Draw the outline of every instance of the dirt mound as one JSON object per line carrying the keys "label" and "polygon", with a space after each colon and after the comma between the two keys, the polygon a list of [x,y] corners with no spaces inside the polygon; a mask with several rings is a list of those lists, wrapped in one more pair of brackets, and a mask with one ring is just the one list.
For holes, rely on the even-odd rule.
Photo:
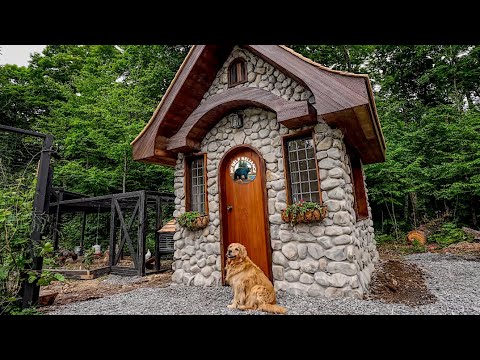
{"label": "dirt mound", "polygon": [[402,303],[411,306],[415,306],[427,304],[435,302],[436,298],[428,289],[426,285],[423,271],[418,266],[406,262],[400,257],[396,257],[386,254],[376,265],[376,269],[372,277],[369,294],[367,294],[366,299],[371,300],[378,300],[389,303]]}

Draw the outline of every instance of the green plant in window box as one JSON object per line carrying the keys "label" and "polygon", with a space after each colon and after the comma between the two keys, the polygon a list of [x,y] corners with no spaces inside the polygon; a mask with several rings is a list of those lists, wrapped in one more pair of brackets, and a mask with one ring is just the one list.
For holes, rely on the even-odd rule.
{"label": "green plant in window box", "polygon": [[287,206],[287,208],[283,210],[281,215],[283,221],[291,224],[292,226],[298,223],[309,223],[318,222],[322,220],[327,216],[326,207],[317,203],[313,202],[307,202],[302,199],[302,200]]}
{"label": "green plant in window box", "polygon": [[189,211],[191,212],[186,212],[179,216],[177,220],[180,226],[184,227],[191,231],[193,231],[205,228],[209,222],[209,216],[204,214],[200,214],[199,212],[195,211]]}

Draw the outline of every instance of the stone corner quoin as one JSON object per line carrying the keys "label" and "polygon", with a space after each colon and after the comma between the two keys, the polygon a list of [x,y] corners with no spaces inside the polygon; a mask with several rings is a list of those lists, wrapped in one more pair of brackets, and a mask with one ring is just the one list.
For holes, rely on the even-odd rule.
{"label": "stone corner quoin", "polygon": [[[317,125],[291,130],[277,122],[276,114],[259,108],[246,108],[244,112],[244,127],[234,130],[224,116],[207,134],[201,143],[201,151],[207,153],[207,185],[210,223],[205,229],[193,232],[182,228],[178,225],[174,236],[175,246],[172,281],[179,284],[199,286],[221,286],[222,279],[221,272],[219,196],[218,172],[221,157],[233,146],[247,144],[257,149],[262,155],[266,164],[266,182],[271,246],[272,250],[272,269],[275,289],[296,295],[309,296],[341,297],[346,296],[361,298],[368,287],[378,254],[375,247],[373,223],[371,219],[371,210],[368,205],[369,218],[356,222],[350,166],[341,130],[331,129],[319,116]],[[293,134],[305,128],[313,128],[322,193],[322,202],[327,206],[328,216],[322,222],[314,224],[299,224],[293,227],[281,221],[281,212],[286,206],[285,166],[282,154],[282,135]],[[247,60],[247,82],[236,86],[241,87],[257,87],[268,91],[289,101],[304,101],[315,102],[313,95],[299,84],[248,51],[235,47],[204,97],[204,101],[210,96],[220,93],[228,88],[227,72],[228,64],[233,57],[241,56]],[[185,211],[184,171],[183,154],[179,153],[175,169],[175,218]]]}

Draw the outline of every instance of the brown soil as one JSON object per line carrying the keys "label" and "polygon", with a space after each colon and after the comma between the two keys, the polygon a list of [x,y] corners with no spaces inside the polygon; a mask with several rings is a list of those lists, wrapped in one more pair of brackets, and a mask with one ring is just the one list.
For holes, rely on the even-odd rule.
{"label": "brown soil", "polygon": [[412,306],[422,305],[432,303],[436,301],[435,295],[431,294],[426,285],[423,271],[418,266],[406,262],[403,258],[403,256],[396,253],[390,249],[382,249],[380,246],[379,250],[380,258],[373,275],[369,293],[365,298],[371,300],[378,300],[389,303],[401,303]]}
{"label": "brown soil", "polygon": [[114,294],[127,292],[141,288],[163,287],[167,286],[171,281],[172,271],[167,271],[162,273],[149,275],[138,279],[132,282],[120,284],[112,283],[105,281],[106,276],[90,280],[81,280],[67,279],[64,283],[56,281],[47,286],[41,287],[40,295],[58,292],[53,305],[42,307],[38,310],[45,312],[52,311],[58,306],[74,302],[95,299]]}
{"label": "brown soil", "polygon": [[480,242],[467,242],[463,241],[465,242],[461,242],[454,244],[450,245],[439,252],[444,253],[448,253],[458,255],[465,255],[471,257],[475,257],[479,259],[480,261]]}

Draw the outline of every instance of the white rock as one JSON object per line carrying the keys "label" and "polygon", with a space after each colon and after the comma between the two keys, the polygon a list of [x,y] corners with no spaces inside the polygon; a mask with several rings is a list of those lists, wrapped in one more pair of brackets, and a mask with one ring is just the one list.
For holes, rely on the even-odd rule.
{"label": "white rock", "polygon": [[291,269],[296,270],[300,269],[300,263],[297,261],[289,261],[288,263],[288,267]]}
{"label": "white rock", "polygon": [[182,280],[185,272],[181,269],[178,270],[176,270],[172,276],[172,282],[174,282],[180,284],[184,281]]}
{"label": "white rock", "polygon": [[317,244],[313,243],[314,244],[308,244],[308,253],[311,257],[315,259],[319,259],[323,256],[324,252],[324,251],[323,247]]}
{"label": "white rock", "polygon": [[350,244],[352,241],[352,237],[349,235],[341,235],[333,238],[332,241],[334,245],[341,245]]}
{"label": "white rock", "polygon": [[341,165],[341,164],[338,160],[334,160],[330,158],[325,158],[319,162],[319,168],[324,169],[328,169],[326,170],[332,169]]}
{"label": "white rock", "polygon": [[185,254],[190,255],[188,256],[193,256],[195,254],[195,250],[194,246],[188,245],[190,246],[186,246],[184,250],[183,250]]}
{"label": "white rock", "polygon": [[321,286],[317,284],[313,284],[309,287],[308,291],[308,295],[313,297],[317,297],[324,296],[325,291],[324,287]]}
{"label": "white rock", "polygon": [[325,257],[326,257],[331,260],[337,261],[341,261],[346,260],[345,247],[343,246],[336,246],[332,248],[325,251]]}
{"label": "white rock", "polygon": [[340,160],[342,155],[339,149],[335,147],[328,149],[327,152],[329,158]]}
{"label": "white rock", "polygon": [[280,214],[273,214],[275,215],[270,215],[269,218],[270,223],[279,225],[282,224],[283,224],[283,222]]}
{"label": "white rock", "polygon": [[324,169],[320,169],[320,177],[321,181],[322,181],[326,179],[328,175],[328,171]]}
{"label": "white rock", "polygon": [[328,287],[325,291],[325,297],[334,298],[339,298],[344,297],[344,290],[340,288],[332,287]]}
{"label": "white rock", "polygon": [[312,259],[307,258],[307,259],[301,261],[300,264],[300,269],[304,272],[313,274],[317,271],[319,264],[318,266],[318,261],[316,261]]}
{"label": "white rock", "polygon": [[345,183],[343,179],[338,179],[328,178],[326,179],[321,181],[321,186],[322,190],[326,190],[327,191],[335,188],[344,184]]}
{"label": "white rock", "polygon": [[319,238],[318,237],[317,241],[323,248],[328,249],[332,247],[333,247],[333,242],[332,244],[331,238],[330,238],[326,236],[323,236]]}
{"label": "white rock", "polygon": [[185,245],[184,241],[182,240],[177,240],[179,241],[175,241],[175,248],[178,249],[182,249]]}
{"label": "white rock", "polygon": [[212,243],[208,243],[206,246],[205,251],[207,255],[212,255],[214,252],[214,244]]}
{"label": "white rock", "polygon": [[301,272],[297,270],[289,270],[285,272],[284,275],[285,280],[289,281],[290,282],[296,282],[299,280]]}
{"label": "white rock", "polygon": [[326,207],[328,212],[330,213],[338,211],[341,209],[341,202],[337,200],[328,200],[324,202],[324,204]]}
{"label": "white rock", "polygon": [[332,178],[343,178],[344,174],[344,170],[338,167],[329,170],[329,176]]}
{"label": "white rock", "polygon": [[286,292],[293,295],[298,296],[306,296],[308,291],[309,286],[304,284],[298,283],[289,283],[287,289],[286,287]]}
{"label": "white rock", "polygon": [[298,258],[298,254],[297,247],[295,244],[291,243],[286,243],[282,248],[282,252],[285,256],[287,258],[290,260],[295,260]]}
{"label": "white rock", "polygon": [[326,271],[328,263],[327,259],[324,257],[322,257],[319,261],[319,270],[324,271]]}
{"label": "white rock", "polygon": [[287,203],[275,201],[275,210],[278,212],[280,212],[285,209],[287,205],[285,204]]}
{"label": "white rock", "polygon": [[277,266],[273,265],[272,268],[273,278],[276,280],[284,280],[284,268],[281,266]]}
{"label": "white rock", "polygon": [[334,214],[333,219],[334,224],[344,226],[348,225],[351,222],[349,213],[345,211],[339,211]]}
{"label": "white rock", "polygon": [[276,210],[275,208],[276,200],[274,199],[269,199],[268,202],[268,211],[269,215],[271,215],[275,214]]}
{"label": "white rock", "polygon": [[325,235],[330,236],[335,236],[342,235],[343,233],[342,227],[334,225],[326,227],[325,231]]}
{"label": "white rock", "polygon": [[353,263],[344,262],[340,262],[332,261],[334,262],[329,262],[327,266],[327,271],[331,273],[341,273],[347,275],[353,275],[357,274],[357,269]]}
{"label": "white rock", "polygon": [[264,139],[268,137],[270,133],[269,129],[263,129],[259,131],[259,137],[262,139]]}
{"label": "white rock", "polygon": [[329,280],[330,282],[330,286],[341,288],[348,284],[350,279],[349,277],[343,274],[339,273],[334,273],[336,274],[331,275]]}
{"label": "white rock", "polygon": [[[217,243],[213,243],[213,250],[216,255],[220,255],[220,242],[215,242]],[[210,245],[212,244],[207,244]]]}
{"label": "white rock", "polygon": [[271,240],[271,245],[273,250],[281,250],[282,246],[282,242],[277,240]]}
{"label": "white rock", "polygon": [[245,133],[243,131],[239,131],[234,134],[234,142],[238,145],[243,144],[245,140]]}
{"label": "white rock", "polygon": [[323,235],[325,232],[325,228],[322,226],[313,226],[310,228],[310,232],[311,232],[313,236],[319,237]]}
{"label": "white rock", "polygon": [[304,273],[303,272],[300,276],[300,282],[304,284],[312,284],[314,283],[314,279],[312,275]]}
{"label": "white rock", "polygon": [[[300,259],[304,259],[306,258],[308,249],[306,244],[298,244],[297,249],[298,247],[298,256]],[[296,259],[291,259],[294,260]]]}
{"label": "white rock", "polygon": [[216,261],[217,257],[215,255],[211,255],[207,257],[206,262],[209,265],[215,265],[216,263]]}
{"label": "white rock", "polygon": [[279,191],[285,189],[285,182],[282,178],[281,180],[271,181],[270,184],[272,188],[273,189]]}
{"label": "white rock", "polygon": [[359,276],[355,275],[350,278],[349,284],[352,289],[360,287],[359,286],[359,282],[358,277]]}
{"label": "white rock", "polygon": [[276,197],[277,195],[277,201],[281,202],[286,203],[286,191],[284,190],[280,190],[282,191],[278,191]]}
{"label": "white rock", "polygon": [[207,278],[212,274],[213,270],[211,266],[206,266],[202,268],[201,273],[203,276]]}
{"label": "white rock", "polygon": [[333,139],[330,137],[325,137],[321,142],[317,144],[317,149],[318,151],[322,151],[330,149],[332,145]]}
{"label": "white rock", "polygon": [[327,152],[325,151],[320,151],[316,153],[316,156],[317,160],[321,160],[327,158]]}
{"label": "white rock", "polygon": [[206,279],[202,274],[198,273],[199,274],[196,274],[193,282],[194,286],[204,286],[206,281]]}
{"label": "white rock", "polygon": [[272,258],[272,262],[275,264],[281,265],[285,268],[289,267],[288,266],[288,261],[281,251],[273,251]]}
{"label": "white rock", "polygon": [[218,146],[216,142],[213,142],[209,143],[207,148],[209,152],[215,152],[218,148]]}
{"label": "white rock", "polygon": [[[267,154],[264,154],[264,158],[267,163],[272,163],[277,161],[277,159],[275,155],[271,153]],[[280,190],[282,189],[277,189]]]}
{"label": "white rock", "polygon": [[198,267],[203,268],[206,264],[206,259],[204,258],[201,259],[197,261],[197,266],[200,266]]}
{"label": "white rock", "polygon": [[323,272],[318,272],[314,274],[314,278],[317,283],[323,286],[329,286],[330,283],[329,279],[329,275]]}

